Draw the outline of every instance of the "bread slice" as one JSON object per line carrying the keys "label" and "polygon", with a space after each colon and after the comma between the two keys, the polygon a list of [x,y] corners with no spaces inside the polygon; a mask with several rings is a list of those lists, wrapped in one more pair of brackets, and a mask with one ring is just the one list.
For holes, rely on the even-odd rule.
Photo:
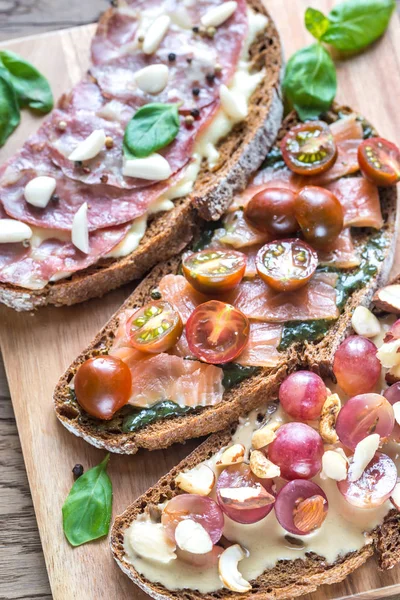
{"label": "bread slice", "polygon": [[310,552],[304,559],[288,560],[281,560],[272,568],[267,570],[255,580],[251,581],[252,591],[246,594],[235,594],[226,589],[219,590],[213,593],[203,594],[197,591],[185,589],[173,592],[159,584],[150,582],[133,568],[135,567],[124,559],[124,532],[138,516],[153,506],[167,501],[179,493],[174,480],[179,473],[192,468],[203,461],[208,459],[221,448],[229,444],[236,425],[223,431],[210,437],[132,504],[119,516],[115,520],[111,531],[110,544],[113,555],[118,565],[128,577],[151,597],[157,600],[184,598],[188,600],[230,600],[242,598],[256,600],[285,600],[315,591],[319,585],[337,583],[363,564],[373,553],[377,556],[379,567],[384,570],[391,568],[400,560],[400,540],[399,513],[392,509],[386,516],[383,523],[372,532],[372,543],[365,546],[340,558],[333,564],[327,564],[325,557]]}
{"label": "bread slice", "polygon": [[[352,312],[358,304],[368,305],[375,290],[386,282],[393,260],[396,229],[396,188],[382,190],[381,199],[385,222],[383,234],[388,243],[379,269],[366,285],[351,296],[338,320],[334,323],[321,342],[295,343],[282,353],[281,362],[274,368],[261,368],[259,372],[224,393],[223,401],[214,407],[201,408],[190,414],[153,423],[133,433],[122,433],[120,428],[122,419],[117,417],[111,422],[100,422],[88,416],[81,408],[71,393],[69,385],[80,365],[90,357],[100,353],[108,353],[118,326],[119,313],[128,308],[140,307],[150,300],[150,293],[164,275],[178,272],[180,257],[173,258],[155,267],[147,278],[143,280],[121,308],[110,320],[91,343],[73,363],[59,381],[54,394],[56,415],[67,429],[95,446],[117,453],[134,454],[140,447],[152,450],[166,447],[189,439],[203,436],[223,429],[236,421],[239,416],[263,404],[266,398],[274,394],[283,378],[299,363],[324,375],[330,374],[332,361],[335,350],[350,329]],[[280,138],[296,123],[296,116],[292,112],[285,120],[279,133]],[[357,244],[365,244],[371,235],[370,230],[362,230],[357,237]],[[333,120],[350,109],[336,106],[329,118]]]}
{"label": "bread slice", "polygon": [[280,85],[283,69],[282,50],[279,35],[273,21],[261,0],[247,0],[250,8],[268,17],[268,26],[264,33],[257,38],[250,48],[250,56],[255,70],[265,69],[265,78],[251,97],[248,118],[234,127],[230,134],[219,143],[220,161],[217,167],[210,170],[204,160],[192,194],[176,201],[173,210],[153,217],[138,248],[126,257],[104,260],[63,280],[49,284],[42,290],[29,290],[6,284],[0,284],[0,301],[17,311],[28,310],[49,304],[60,306],[78,303],[99,296],[128,282],[140,278],[159,262],[160,255],[166,259],[179,253],[191,239],[197,215],[194,206],[194,200],[210,218],[218,219],[235,194],[244,189],[251,174],[258,168],[275,139],[282,119],[283,112]]}

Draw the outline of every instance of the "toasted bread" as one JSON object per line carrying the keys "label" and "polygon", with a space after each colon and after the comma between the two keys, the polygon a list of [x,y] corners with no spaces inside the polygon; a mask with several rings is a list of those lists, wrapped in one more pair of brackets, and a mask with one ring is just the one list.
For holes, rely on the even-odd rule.
{"label": "toasted bread", "polygon": [[7,284],[0,284],[0,302],[16,310],[29,310],[49,304],[58,305],[72,305],[103,294],[128,282],[140,278],[159,262],[160,255],[166,260],[180,252],[192,237],[197,214],[194,208],[194,200],[213,219],[218,219],[235,194],[244,189],[251,174],[258,168],[275,139],[281,122],[283,109],[280,88],[282,72],[282,50],[279,36],[274,23],[261,0],[248,0],[249,7],[268,16],[268,26],[264,33],[257,38],[250,48],[250,56],[255,70],[265,69],[265,77],[250,99],[248,118],[232,129],[228,136],[219,143],[220,161],[215,169],[210,170],[204,160],[192,194],[176,201],[172,211],[154,216],[150,222],[144,237],[136,250],[124,258],[103,260],[91,267],[76,273],[72,277],[48,284],[42,290],[29,290]]}
{"label": "toasted bread", "polygon": [[[156,422],[133,433],[122,433],[120,429],[122,418],[111,423],[96,421],[84,412],[71,394],[69,385],[80,365],[88,358],[100,353],[107,353],[113,342],[120,312],[128,308],[139,307],[150,300],[150,293],[164,275],[178,272],[180,257],[176,257],[159,265],[143,280],[121,308],[110,320],[91,343],[74,362],[60,379],[54,394],[56,415],[67,429],[95,446],[117,453],[133,454],[141,447],[151,450],[167,447],[172,444],[219,431],[235,422],[240,415],[262,404],[264,398],[273,394],[282,380],[296,364],[300,363],[315,371],[328,375],[335,350],[346,335],[351,325],[352,312],[358,304],[368,304],[375,290],[386,282],[392,263],[395,244],[396,190],[392,188],[381,191],[381,200],[385,223],[382,234],[388,242],[378,270],[365,286],[353,293],[348,300],[340,317],[330,328],[321,342],[294,343],[284,352],[278,365],[273,368],[261,368],[259,372],[225,392],[222,402],[213,407],[205,407],[183,416]],[[285,120],[279,134],[279,138],[296,123],[296,116],[292,112]],[[369,230],[361,230],[356,242],[364,245],[371,235]],[[335,107],[331,120],[348,109],[344,107]]]}

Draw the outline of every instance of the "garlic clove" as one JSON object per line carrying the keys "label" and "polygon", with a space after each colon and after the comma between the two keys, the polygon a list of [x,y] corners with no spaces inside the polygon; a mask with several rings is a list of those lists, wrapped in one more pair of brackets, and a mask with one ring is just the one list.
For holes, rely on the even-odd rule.
{"label": "garlic clove", "polygon": [[206,13],[201,19],[201,23],[205,28],[212,27],[217,27],[221,25],[226,21],[233,15],[237,8],[237,1],[226,1],[220,5],[209,9]]}
{"label": "garlic clove", "polygon": [[370,338],[374,337],[381,332],[381,327],[379,321],[375,315],[367,308],[363,306],[358,306],[353,313],[351,322],[354,330],[357,334],[365,337]]}
{"label": "garlic clove", "polygon": [[247,117],[248,113],[248,108],[245,97],[240,94],[236,92],[232,92],[226,85],[222,84],[220,87],[220,95],[221,107],[228,117],[237,122],[241,121]]}
{"label": "garlic clove", "polygon": [[88,221],[87,216],[88,206],[86,202],[81,205],[81,206],[75,214],[73,220],[71,236],[72,242],[74,246],[84,253],[89,254],[90,250],[89,246],[89,242]]}
{"label": "garlic clove", "polygon": [[18,243],[23,242],[30,239],[33,233],[31,228],[26,224],[20,221],[15,220],[5,218],[7,219],[0,219],[0,243]]}
{"label": "garlic clove", "polygon": [[148,55],[153,54],[158,48],[169,28],[171,21],[170,17],[166,15],[161,15],[154,21],[146,32],[142,47],[143,52]]}
{"label": "garlic clove", "polygon": [[149,180],[155,180],[159,181],[168,179],[171,176],[172,172],[171,168],[168,162],[161,154],[154,153],[145,158],[125,159],[123,167],[123,175],[129,177],[134,177]]}
{"label": "garlic clove", "polygon": [[168,82],[169,73],[169,69],[167,65],[159,64],[154,64],[143,68],[136,72],[134,76],[137,86],[143,91],[150,94],[158,94],[165,88]]}
{"label": "garlic clove", "polygon": [[93,158],[98,155],[105,145],[106,137],[104,130],[94,130],[85,140],[81,141],[69,156],[69,160],[74,161],[82,161],[89,160]]}
{"label": "garlic clove", "polygon": [[56,188],[56,178],[45,176],[38,176],[29,181],[24,190],[24,195],[27,202],[36,207],[45,208],[49,202]]}

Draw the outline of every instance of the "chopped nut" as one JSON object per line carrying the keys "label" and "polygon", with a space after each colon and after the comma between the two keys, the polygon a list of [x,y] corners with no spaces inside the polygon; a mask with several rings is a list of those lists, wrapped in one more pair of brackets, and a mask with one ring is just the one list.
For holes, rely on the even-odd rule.
{"label": "chopped nut", "polygon": [[392,385],[400,381],[400,365],[395,365],[387,372],[385,376],[385,381],[389,384],[387,385]]}
{"label": "chopped nut", "polygon": [[397,314],[400,314],[400,284],[393,284],[384,287],[377,291],[373,298],[374,304],[380,309],[386,312]]}
{"label": "chopped nut", "polygon": [[280,476],[280,468],[268,459],[261,451],[257,450],[253,450],[250,457],[250,468],[254,475],[262,479],[270,479]]}
{"label": "chopped nut", "polygon": [[229,466],[233,464],[238,464],[243,462],[245,454],[245,449],[244,445],[240,444],[234,444],[225,450],[222,454],[220,458],[215,465],[224,467]]}
{"label": "chopped nut", "polygon": [[375,315],[367,308],[363,306],[358,306],[355,310],[352,316],[352,326],[355,332],[359,335],[369,338],[373,337],[379,334],[381,330],[381,327],[379,321]]}
{"label": "chopped nut", "polygon": [[324,506],[326,501],[321,495],[316,495],[299,502],[295,507],[293,511],[293,522],[296,528],[304,533],[308,533],[320,527],[324,521],[327,515],[327,512]]}
{"label": "chopped nut", "polygon": [[349,467],[348,478],[349,482],[355,482],[359,480],[363,474],[364,471],[374,456],[379,446],[380,440],[380,434],[374,433],[361,440],[356,446],[352,462]]}
{"label": "chopped nut", "polygon": [[270,423],[259,429],[254,432],[252,438],[252,445],[254,449],[258,450],[266,446],[272,442],[276,437],[276,431],[279,427],[280,423],[276,422],[274,423]]}
{"label": "chopped nut", "polygon": [[215,476],[213,471],[206,465],[201,463],[188,471],[179,473],[175,480],[176,484],[184,491],[188,493],[197,494],[202,496],[206,496],[210,494],[215,482]]}
{"label": "chopped nut", "polygon": [[339,439],[335,429],[336,422],[341,406],[341,402],[339,396],[335,393],[328,396],[322,408],[319,427],[320,434],[324,442],[332,444],[335,444]]}

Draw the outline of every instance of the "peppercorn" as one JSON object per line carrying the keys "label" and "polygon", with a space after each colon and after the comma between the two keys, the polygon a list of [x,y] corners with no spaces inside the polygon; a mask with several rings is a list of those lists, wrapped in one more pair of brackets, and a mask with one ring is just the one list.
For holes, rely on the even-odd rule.
{"label": "peppercorn", "polygon": [[106,184],[108,181],[108,176],[107,174],[103,174],[100,179],[101,181],[101,183]]}
{"label": "peppercorn", "polygon": [[189,65],[192,63],[193,59],[192,57],[187,57],[186,60]]}
{"label": "peppercorn", "polygon": [[83,168],[82,166],[82,169],[85,174],[89,174],[91,171],[91,170],[88,166],[84,166]]}
{"label": "peppercorn", "polygon": [[73,468],[72,470],[75,480],[82,476],[84,472],[84,467],[80,464],[76,464]]}
{"label": "peppercorn", "polygon": [[216,75],[217,75],[221,74],[222,70],[222,66],[218,63],[216,63],[214,67],[214,71]]}
{"label": "peppercorn", "polygon": [[185,124],[188,126],[192,126],[194,122],[194,117],[191,115],[187,115],[185,118]]}
{"label": "peppercorn", "polygon": [[193,33],[198,34],[200,30],[199,26],[194,26],[192,29]]}
{"label": "peppercorn", "polygon": [[58,123],[58,129],[61,131],[65,131],[67,127],[67,122],[64,120],[60,120]]}
{"label": "peppercorn", "polygon": [[168,54],[168,58],[169,62],[174,62],[176,59],[176,54],[172,52]]}
{"label": "peppercorn", "polygon": [[75,166],[78,167],[82,167],[83,163],[82,161],[75,161]]}
{"label": "peppercorn", "polygon": [[200,94],[200,89],[197,87],[196,87],[192,89],[192,92],[193,96],[198,97]]}
{"label": "peppercorn", "polygon": [[138,37],[138,41],[139,43],[143,43],[145,38],[144,34],[140,34]]}
{"label": "peppercorn", "polygon": [[153,300],[160,300],[162,297],[162,295],[160,291],[156,288],[155,288],[151,291],[150,295]]}
{"label": "peppercorn", "polygon": [[199,118],[200,114],[200,112],[198,108],[193,108],[190,113],[195,119]]}
{"label": "peppercorn", "polygon": [[105,140],[105,147],[108,149],[112,149],[114,145],[114,141],[112,137],[111,136],[107,136]]}
{"label": "peppercorn", "polygon": [[212,84],[213,84],[215,79],[215,75],[212,73],[207,73],[206,76],[207,83],[211,85]]}
{"label": "peppercorn", "polygon": [[207,37],[212,38],[215,36],[216,32],[216,28],[214,27],[208,27],[206,31],[206,33]]}
{"label": "peppercorn", "polygon": [[51,198],[52,201],[54,202],[58,202],[60,199],[58,195],[57,194],[53,194]]}

